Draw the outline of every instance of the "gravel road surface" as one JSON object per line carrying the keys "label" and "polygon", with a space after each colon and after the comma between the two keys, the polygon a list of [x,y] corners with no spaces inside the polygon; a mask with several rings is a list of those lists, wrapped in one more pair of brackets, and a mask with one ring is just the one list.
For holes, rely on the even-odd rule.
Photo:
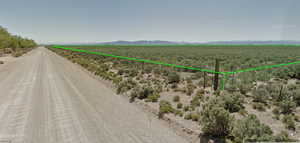
{"label": "gravel road surface", "polygon": [[76,65],[50,51],[46,48],[40,47],[8,64],[0,65],[0,142],[21,143],[186,143],[186,141],[164,125],[160,120],[150,116],[124,98],[115,94],[112,90],[99,81],[93,78]]}

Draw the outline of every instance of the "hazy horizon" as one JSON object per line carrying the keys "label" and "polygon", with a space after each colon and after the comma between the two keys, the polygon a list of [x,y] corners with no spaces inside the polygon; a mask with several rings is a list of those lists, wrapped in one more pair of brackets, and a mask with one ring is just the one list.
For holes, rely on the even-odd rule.
{"label": "hazy horizon", "polygon": [[106,42],[122,40],[126,41],[149,40],[157,40],[181,42],[237,41],[242,41],[247,40],[254,41],[287,40],[300,41],[300,20],[298,15],[300,12],[300,1],[294,0],[288,0],[284,1],[280,0],[230,0],[226,1],[210,0],[192,0],[188,1],[174,0],[154,0],[150,1],[144,0],[85,0],[87,1],[75,0],[6,0],[0,6],[0,25],[8,29],[11,33],[20,35],[31,38],[40,43],[61,43],[84,42]]}

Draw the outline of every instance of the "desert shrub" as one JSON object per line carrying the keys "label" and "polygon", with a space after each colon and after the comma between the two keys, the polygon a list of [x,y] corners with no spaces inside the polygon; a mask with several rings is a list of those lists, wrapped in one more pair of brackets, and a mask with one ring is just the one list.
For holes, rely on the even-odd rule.
{"label": "desert shrub", "polygon": [[130,102],[134,102],[136,97],[138,97],[139,91],[141,87],[138,86],[138,87],[133,88],[130,94]]}
{"label": "desert shrub", "polygon": [[164,114],[170,113],[174,113],[174,110],[171,104],[170,103],[170,102],[163,100],[159,102],[159,118],[162,118]]}
{"label": "desert shrub", "polygon": [[201,96],[194,96],[190,102],[191,103],[191,107],[196,107],[200,106],[200,100]]}
{"label": "desert shrub", "polygon": [[287,88],[289,91],[296,90],[297,89],[297,85],[295,84],[289,84],[288,86],[287,84]]}
{"label": "desert shrub", "polygon": [[152,67],[150,66],[146,66],[143,71],[144,73],[148,74],[152,72]]}
{"label": "desert shrub", "polygon": [[161,72],[160,68],[155,68],[154,67],[153,72],[155,75],[160,75],[161,73]]}
{"label": "desert shrub", "polygon": [[189,120],[193,119],[192,118],[192,114],[190,113],[186,114],[184,117],[184,119]]}
{"label": "desert shrub", "polygon": [[191,116],[192,121],[198,121],[200,117],[200,115],[196,113],[192,113]]}
{"label": "desert shrub", "polygon": [[273,117],[273,119],[280,120],[280,114],[275,114]]}
{"label": "desert shrub", "polygon": [[12,56],[17,57],[23,56],[21,55],[24,54],[20,51],[13,53]]}
{"label": "desert shrub", "polygon": [[177,95],[173,97],[173,101],[175,102],[179,102],[180,101],[180,97]]}
{"label": "desert shrub", "polygon": [[120,68],[117,72],[118,75],[123,75],[125,72],[125,70],[121,68],[121,70]]}
{"label": "desert shrub", "polygon": [[220,96],[221,99],[220,99],[223,103],[224,101],[224,108],[228,110],[229,112],[234,113],[232,112],[237,112],[242,109],[244,108],[243,103],[244,103],[244,99],[242,95],[237,93],[234,94],[230,93],[225,93],[225,94]]}
{"label": "desert shrub", "polygon": [[184,106],[183,110],[185,111],[189,111],[190,107],[191,106]]}
{"label": "desert shrub", "polygon": [[203,96],[205,94],[205,90],[203,89],[199,89],[198,91],[197,89],[196,96]]}
{"label": "desert shrub", "polygon": [[295,130],[296,126],[295,128],[295,124],[294,117],[291,115],[285,115],[282,119],[282,121],[285,125],[287,129],[294,130]]}
{"label": "desert shrub", "polygon": [[190,108],[190,111],[195,111],[196,107],[197,106],[190,106],[189,110]]}
{"label": "desert shrub", "polygon": [[120,94],[126,92],[134,87],[136,84],[134,81],[130,80],[126,80],[121,82],[117,85],[117,94]]}
{"label": "desert shrub", "polygon": [[102,70],[100,71],[108,71],[110,67],[108,66],[110,65],[104,64],[100,64],[102,65],[98,68]]}
{"label": "desert shrub", "polygon": [[123,79],[120,77],[114,77],[112,80],[113,84],[118,85]]}
{"label": "desert shrub", "polygon": [[253,92],[253,100],[254,102],[267,103],[268,98],[269,94],[267,90],[264,86],[261,86],[259,87],[255,90]]}
{"label": "desert shrub", "polygon": [[180,76],[175,72],[170,72],[167,77],[168,79],[168,83],[170,84],[175,83],[179,83],[180,79]]}
{"label": "desert shrub", "polygon": [[86,68],[89,66],[89,62],[86,60],[88,59],[78,58],[76,59],[76,63],[77,63],[83,67]]}
{"label": "desert shrub", "polygon": [[261,103],[253,103],[252,105],[253,109],[255,109],[259,111],[265,111],[266,109],[265,110],[265,105]]}
{"label": "desert shrub", "polygon": [[234,141],[238,143],[247,142],[252,142],[267,141],[271,141],[273,140],[272,131],[270,127],[264,124],[260,123],[256,116],[251,114],[247,117],[241,120],[237,120],[235,123],[233,128],[231,134],[234,138]]}
{"label": "desert shrub", "polygon": [[[186,89],[184,88],[180,88],[176,87],[174,90],[174,92],[178,92],[185,93],[186,91]],[[176,85],[176,84],[175,83],[175,85]]]}
{"label": "desert shrub", "polygon": [[276,115],[280,115],[280,111],[279,108],[275,107],[272,111],[272,113]]}
{"label": "desert shrub", "polygon": [[0,61],[0,64],[4,64],[4,62],[2,61]]}
{"label": "desert shrub", "polygon": [[285,99],[290,98],[290,94],[288,93],[286,88],[282,85],[278,85],[276,88],[276,86],[272,86],[274,87],[270,89],[270,94],[275,104],[278,103],[279,103],[283,100],[287,100]]}
{"label": "desert shrub", "polygon": [[124,82],[121,82],[117,87],[117,94],[123,93],[129,90],[130,90],[131,87]]}
{"label": "desert shrub", "polygon": [[183,112],[179,110],[176,110],[174,111],[176,116],[178,116],[182,117],[183,116]]}
{"label": "desert shrub", "polygon": [[241,83],[237,85],[239,90],[240,90],[240,93],[244,95],[246,95],[246,93],[250,91],[252,87],[252,84]]}
{"label": "desert shrub", "polygon": [[177,89],[178,85],[176,83],[172,83],[170,87],[173,89]]}
{"label": "desert shrub", "polygon": [[244,109],[242,109],[238,111],[239,114],[243,116],[249,115],[248,114],[248,112]]}
{"label": "desert shrub", "polygon": [[134,69],[133,70],[129,70],[129,74],[128,72],[129,77],[136,77],[138,74],[138,70]]}
{"label": "desert shrub", "polygon": [[183,104],[182,103],[178,103],[177,105],[177,109],[181,109],[183,106]]}
{"label": "desert shrub", "polygon": [[188,83],[186,87],[186,88],[187,93],[186,91],[187,95],[192,95],[196,87],[196,86],[191,83]]}
{"label": "desert shrub", "polygon": [[296,107],[296,103],[290,99],[288,99],[290,98],[286,99],[279,103],[279,107],[281,111],[281,113],[286,114],[292,113],[293,111]]}
{"label": "desert shrub", "polygon": [[202,130],[205,134],[215,136],[227,136],[230,132],[232,127],[232,123],[234,120],[233,116],[231,116],[229,112],[221,106],[220,105],[219,101],[215,98],[213,98],[209,100],[209,102],[204,105],[200,115],[201,115],[200,121],[202,126]]}
{"label": "desert shrub", "polygon": [[290,138],[288,133],[285,131],[281,131],[279,134],[275,135],[274,140],[276,142],[295,142],[296,140]]}
{"label": "desert shrub", "polygon": [[297,103],[297,106],[300,106],[300,89],[296,89],[298,90],[295,90],[295,93],[293,97],[294,102]]}
{"label": "desert shrub", "polygon": [[158,94],[153,94],[149,96],[148,96],[146,100],[146,102],[157,102],[160,97],[160,95]]}
{"label": "desert shrub", "polygon": [[300,118],[298,114],[296,115],[294,115],[294,119],[296,122],[300,122]]}
{"label": "desert shrub", "polygon": [[147,98],[149,96],[154,94],[154,90],[150,87],[144,87],[146,86],[142,87],[143,88],[139,91],[138,95],[138,98],[142,100],[143,99]]}

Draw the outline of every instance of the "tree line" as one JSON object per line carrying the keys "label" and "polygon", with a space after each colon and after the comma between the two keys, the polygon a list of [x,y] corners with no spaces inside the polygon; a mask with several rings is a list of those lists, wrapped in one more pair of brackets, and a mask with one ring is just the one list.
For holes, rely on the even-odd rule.
{"label": "tree line", "polygon": [[28,51],[38,45],[32,39],[24,38],[20,36],[16,35],[13,35],[7,31],[7,29],[1,26],[0,27],[0,54],[2,50],[3,53],[12,53],[23,52]]}

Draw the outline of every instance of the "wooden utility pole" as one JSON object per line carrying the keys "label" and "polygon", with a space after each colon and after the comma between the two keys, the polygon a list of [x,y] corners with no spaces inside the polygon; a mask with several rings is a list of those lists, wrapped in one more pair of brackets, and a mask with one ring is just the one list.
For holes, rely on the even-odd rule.
{"label": "wooden utility pole", "polygon": [[[219,82],[219,73],[215,73],[214,78],[214,89],[215,91],[218,90]],[[219,72],[220,68],[219,70],[219,61],[220,63],[219,59],[216,59],[215,68],[215,72]]]}
{"label": "wooden utility pole", "polygon": [[205,90],[206,86],[206,79],[207,73],[205,72],[203,72],[203,87]]}

